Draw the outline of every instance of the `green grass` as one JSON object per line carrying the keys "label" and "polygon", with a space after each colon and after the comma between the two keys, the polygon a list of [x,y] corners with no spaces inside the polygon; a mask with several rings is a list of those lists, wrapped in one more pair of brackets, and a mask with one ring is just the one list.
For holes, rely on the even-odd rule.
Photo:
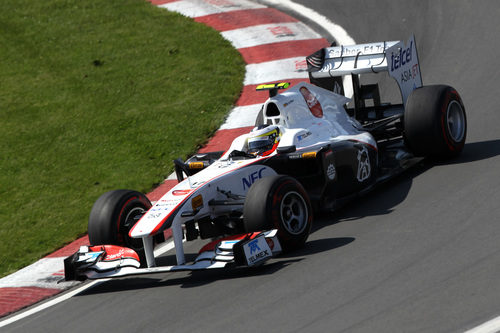
{"label": "green grass", "polygon": [[192,154],[219,126],[241,91],[245,65],[238,53],[214,30],[140,0],[14,0],[3,0],[0,4],[0,277],[33,262],[86,232],[88,215],[94,201],[103,193],[112,189],[127,188],[147,192],[173,171],[172,159]]}

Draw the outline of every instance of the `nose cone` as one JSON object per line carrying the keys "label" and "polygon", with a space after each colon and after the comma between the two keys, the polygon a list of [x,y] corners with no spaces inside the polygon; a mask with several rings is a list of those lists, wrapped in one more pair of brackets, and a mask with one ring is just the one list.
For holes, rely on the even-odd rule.
{"label": "nose cone", "polygon": [[167,193],[151,207],[151,208],[136,224],[129,232],[129,236],[133,238],[140,238],[156,234],[160,230],[162,230],[162,226],[177,209],[182,206],[185,200],[189,197],[193,190],[189,189],[180,189],[176,188],[183,183],[181,183],[173,189]]}

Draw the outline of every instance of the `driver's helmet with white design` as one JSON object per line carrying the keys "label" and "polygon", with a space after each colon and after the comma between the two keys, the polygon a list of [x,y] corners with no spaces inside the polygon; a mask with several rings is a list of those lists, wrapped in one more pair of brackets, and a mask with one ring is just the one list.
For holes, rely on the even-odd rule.
{"label": "driver's helmet with white design", "polygon": [[281,137],[281,132],[278,126],[274,125],[261,125],[261,126],[254,128],[250,133],[247,140],[248,148],[248,153],[256,155],[265,156],[269,155],[276,149]]}

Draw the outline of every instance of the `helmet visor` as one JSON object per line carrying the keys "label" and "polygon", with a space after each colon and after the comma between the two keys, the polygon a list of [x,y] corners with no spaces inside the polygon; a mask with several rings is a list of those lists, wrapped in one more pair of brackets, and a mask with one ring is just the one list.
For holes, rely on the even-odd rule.
{"label": "helmet visor", "polygon": [[270,136],[263,136],[265,137],[260,137],[249,139],[248,146],[248,152],[251,153],[259,153],[264,152],[271,149],[273,147],[274,143],[274,139],[269,137]]}

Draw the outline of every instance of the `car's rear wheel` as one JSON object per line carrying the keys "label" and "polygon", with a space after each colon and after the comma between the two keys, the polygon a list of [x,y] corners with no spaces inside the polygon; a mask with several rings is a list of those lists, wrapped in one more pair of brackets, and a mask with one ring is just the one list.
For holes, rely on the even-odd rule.
{"label": "car's rear wheel", "polygon": [[307,239],[311,229],[313,218],[311,204],[307,194],[301,184],[291,177],[277,175],[263,178],[254,183],[248,192],[245,201],[243,214],[245,230],[251,232],[273,229],[278,229],[278,237],[282,246],[285,251],[292,250],[302,247]]}
{"label": "car's rear wheel", "polygon": [[404,129],[405,141],[412,152],[417,156],[450,157],[458,155],[463,149],[466,138],[467,125],[465,108],[461,99],[458,93],[454,88],[444,85],[434,85],[430,86],[425,86],[414,90],[408,98],[405,109],[404,120]]}
{"label": "car's rear wheel", "polygon": [[101,245],[105,244],[125,246],[134,250],[141,255],[143,251],[143,246],[142,239],[136,239],[129,237],[129,231],[151,206],[149,199],[142,193],[130,190],[115,190],[103,194],[94,204],[89,217],[88,226],[88,234],[91,245]]}

